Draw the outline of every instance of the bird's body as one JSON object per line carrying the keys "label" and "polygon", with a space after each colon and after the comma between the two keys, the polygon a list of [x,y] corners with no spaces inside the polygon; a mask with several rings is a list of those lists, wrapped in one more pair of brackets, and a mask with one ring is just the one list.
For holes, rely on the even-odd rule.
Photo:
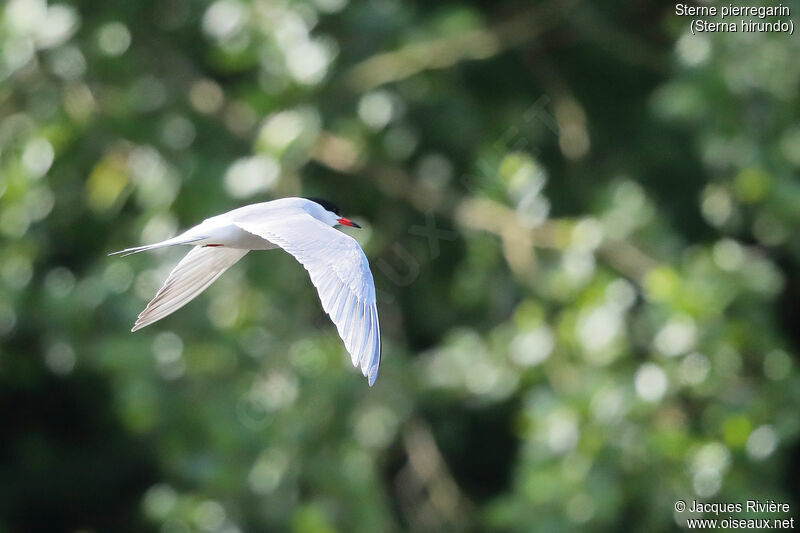
{"label": "bird's body", "polygon": [[301,198],[286,198],[246,206],[207,219],[176,237],[157,243],[123,250],[114,254],[126,255],[169,246],[189,244],[194,246],[172,271],[164,284],[137,319],[133,332],[167,316],[192,300],[249,251],[281,248],[296,258],[308,271],[312,282],[317,289],[323,308],[331,317],[355,365],[359,366],[371,385],[376,380],[380,359],[381,343],[374,284],[368,262],[357,242],[350,237],[334,229],[335,225],[359,226],[338,214],[338,210],[326,201]]}

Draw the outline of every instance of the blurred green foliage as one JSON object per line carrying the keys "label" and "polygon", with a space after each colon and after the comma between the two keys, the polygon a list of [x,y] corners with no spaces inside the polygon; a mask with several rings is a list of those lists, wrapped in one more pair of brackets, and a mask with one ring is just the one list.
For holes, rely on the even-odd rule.
{"label": "blurred green foliage", "polygon": [[[0,7],[0,417],[0,531],[442,531],[675,530],[690,515],[673,512],[675,500],[730,501],[770,498],[797,506],[800,310],[800,179],[800,40],[783,34],[689,34],[688,21],[658,3],[522,2],[401,2],[397,0],[178,0],[127,2],[9,0]],[[111,251],[164,238],[209,216],[243,204],[300,194],[331,198],[365,228],[355,233],[371,261],[379,293],[384,345],[381,375],[372,390],[352,367],[300,264],[279,252],[251,254],[192,304],[135,335],[128,328],[184,251],[168,250],[121,259],[105,257]]]}

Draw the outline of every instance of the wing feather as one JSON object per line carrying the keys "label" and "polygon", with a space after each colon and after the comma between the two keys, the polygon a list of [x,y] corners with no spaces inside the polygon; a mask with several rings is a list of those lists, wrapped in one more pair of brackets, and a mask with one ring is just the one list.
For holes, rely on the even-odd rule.
{"label": "wing feather", "polygon": [[353,348],[351,339],[356,330],[353,326],[353,322],[357,299],[351,291],[348,295],[344,308],[344,316],[342,320],[342,329],[343,339],[349,352],[353,352]]}
{"label": "wing feather", "polygon": [[346,286],[340,283],[334,290],[334,294],[329,303],[330,309],[328,313],[335,322],[340,321],[340,309],[344,304],[344,300],[347,296],[348,290]]}
{"label": "wing feather", "polygon": [[[367,366],[368,371],[369,373],[368,378],[372,383],[377,377],[377,369],[379,368],[381,355],[380,338],[376,336],[374,345],[376,348],[372,350],[371,357]],[[372,329],[377,332],[380,331],[380,324],[377,309],[372,309],[372,315],[373,325]]]}
{"label": "wing feather", "polygon": [[368,321],[369,317],[368,310],[366,304],[362,302],[360,313],[360,318],[364,326],[361,330],[358,340],[356,344],[357,348],[356,353],[358,354],[354,358],[354,365],[358,364],[360,360],[364,357],[364,355],[367,350],[367,342],[369,339],[369,325]]}
{"label": "wing feather", "polygon": [[308,270],[312,283],[316,288],[324,311],[331,317],[354,365],[359,367],[371,386],[376,380],[379,368],[381,344],[374,283],[367,259],[357,242],[347,235],[336,230],[302,211],[285,211],[262,217],[250,217],[234,222],[241,229],[263,238],[280,247],[297,259]]}
{"label": "wing feather", "polygon": [[195,246],[174,268],[161,288],[138,317],[132,331],[136,331],[161,319],[179,309],[193,299],[214,282],[217,278],[246,254],[248,250],[219,247],[209,247]]}
{"label": "wing feather", "polygon": [[[362,371],[366,374],[370,366],[374,352],[375,341],[376,341],[375,337],[371,335],[370,338],[370,350],[365,353],[360,362]],[[377,329],[375,326],[375,313],[371,310],[369,319],[368,321],[370,325],[370,331],[376,331]]]}

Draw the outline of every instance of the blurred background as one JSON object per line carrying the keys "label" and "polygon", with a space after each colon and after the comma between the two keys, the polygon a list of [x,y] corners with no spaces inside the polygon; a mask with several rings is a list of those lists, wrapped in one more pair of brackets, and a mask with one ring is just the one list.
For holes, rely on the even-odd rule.
{"label": "blurred background", "polygon": [[[664,3],[579,1],[221,0],[67,1],[7,0],[0,13],[0,531],[295,532],[680,530],[690,514],[674,512],[675,499],[733,502],[756,498],[790,503],[796,518],[800,469],[800,327],[800,39],[782,33],[697,34]],[[253,253],[181,311],[133,335],[129,327],[186,249],[110,258],[108,252],[165,238],[206,218],[241,205],[292,195],[317,196],[334,201],[365,229],[350,230],[370,259],[378,291],[384,344],[382,370],[374,388],[354,370],[302,267],[283,252]]]}

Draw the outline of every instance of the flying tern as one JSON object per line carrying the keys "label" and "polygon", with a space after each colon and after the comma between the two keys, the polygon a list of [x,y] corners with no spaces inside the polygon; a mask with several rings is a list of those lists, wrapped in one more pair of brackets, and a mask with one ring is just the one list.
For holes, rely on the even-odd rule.
{"label": "flying tern", "polygon": [[138,317],[132,329],[136,331],[169,315],[191,301],[251,250],[267,250],[280,248],[289,253],[304,266],[317,290],[323,308],[333,321],[354,365],[359,367],[372,387],[377,377],[381,352],[380,331],[374,283],[367,259],[359,245],[353,238],[334,229],[338,225],[361,227],[349,219],[342,217],[337,207],[325,200],[293,197],[249,205],[207,219],[198,225],[173,238],[153,244],[125,249],[108,255],[126,255],[177,245],[190,245],[194,246],[171,272],[163,285]]}

